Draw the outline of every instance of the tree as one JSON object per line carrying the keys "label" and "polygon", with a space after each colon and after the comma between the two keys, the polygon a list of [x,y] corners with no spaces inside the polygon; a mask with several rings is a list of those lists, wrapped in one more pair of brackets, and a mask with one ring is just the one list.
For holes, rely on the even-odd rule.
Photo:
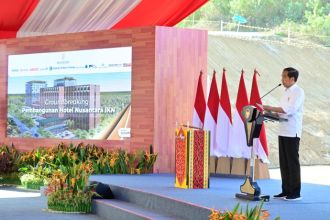
{"label": "tree", "polygon": [[304,15],[305,14],[306,6],[306,2],[302,1],[292,1],[288,3],[285,9],[285,13],[284,15],[287,20],[292,22],[301,23],[306,23],[306,19]]}
{"label": "tree", "polygon": [[[218,21],[223,20],[229,22],[233,22],[232,19],[234,15],[239,15],[245,17],[248,21],[247,25],[261,27],[276,28],[288,30],[289,25],[292,32],[298,32],[302,35],[310,36],[309,39],[323,44],[324,45],[330,45],[330,4],[329,0],[210,0],[210,1],[188,18],[189,20],[193,15],[196,23],[198,23],[198,18],[201,21],[205,20]],[[205,23],[201,26],[209,25],[210,29],[219,24],[209,23]],[[250,31],[253,29],[247,29]]]}
{"label": "tree", "polygon": [[65,123],[71,131],[72,128],[73,130],[75,125],[75,124],[74,120],[70,119],[69,119],[65,121]]}
{"label": "tree", "polygon": [[282,23],[284,19],[284,15],[287,2],[286,0],[233,0],[230,2],[231,8],[231,13],[240,15],[246,17],[249,22],[249,25],[255,26],[268,27],[273,27]]}

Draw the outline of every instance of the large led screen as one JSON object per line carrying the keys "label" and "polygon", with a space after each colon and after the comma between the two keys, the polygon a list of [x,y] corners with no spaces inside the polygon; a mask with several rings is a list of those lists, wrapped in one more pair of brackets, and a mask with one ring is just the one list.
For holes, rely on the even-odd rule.
{"label": "large led screen", "polygon": [[113,48],[43,53],[8,55],[8,102],[7,137],[51,138],[70,139],[84,139],[117,140],[129,138],[130,133],[131,91],[132,47],[119,47]]}

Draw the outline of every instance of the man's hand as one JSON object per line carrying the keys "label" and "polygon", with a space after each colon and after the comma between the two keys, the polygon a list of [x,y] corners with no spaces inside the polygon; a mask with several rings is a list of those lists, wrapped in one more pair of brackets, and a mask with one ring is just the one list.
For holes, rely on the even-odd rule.
{"label": "man's hand", "polygon": [[277,113],[285,113],[285,111],[280,107],[269,106],[267,105],[263,105],[264,112],[265,111],[266,111],[274,113],[274,112]]}
{"label": "man's hand", "polygon": [[263,105],[263,109],[266,111],[272,111],[273,107],[268,105]]}

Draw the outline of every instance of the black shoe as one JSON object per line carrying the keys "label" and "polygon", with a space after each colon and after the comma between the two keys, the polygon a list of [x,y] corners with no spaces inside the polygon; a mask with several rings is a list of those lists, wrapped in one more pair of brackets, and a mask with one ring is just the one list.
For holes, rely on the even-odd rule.
{"label": "black shoe", "polygon": [[286,196],[284,199],[284,200],[289,201],[297,201],[302,200],[302,197],[298,195],[299,196],[293,195],[295,196]]}
{"label": "black shoe", "polygon": [[278,199],[284,199],[288,196],[284,193],[279,193],[281,194],[274,195],[273,198]]}

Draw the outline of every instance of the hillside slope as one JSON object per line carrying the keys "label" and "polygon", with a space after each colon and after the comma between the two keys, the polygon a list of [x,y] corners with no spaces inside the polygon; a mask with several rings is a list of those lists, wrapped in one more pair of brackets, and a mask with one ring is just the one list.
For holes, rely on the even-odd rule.
{"label": "hillside slope", "polygon": [[[301,48],[288,45],[258,41],[251,41],[225,37],[209,34],[208,63],[208,71],[209,75],[215,68],[218,74],[218,85],[221,86],[221,78],[222,68],[225,67],[227,71],[227,78],[232,107],[232,110],[235,105],[239,79],[242,68],[245,70],[245,77],[247,90],[249,95],[251,87],[254,67],[261,73],[258,79],[260,95],[264,94],[281,82],[281,73],[283,68],[290,66],[297,68],[300,72],[298,83],[305,91],[304,119],[303,126],[303,131],[300,148],[300,152],[301,164],[305,165],[318,164],[330,164],[330,49],[316,48]],[[269,153],[269,158],[271,162],[270,167],[278,167],[277,123],[268,122],[266,125]],[[264,98],[262,103],[272,105],[277,105],[284,87],[280,87]]]}

